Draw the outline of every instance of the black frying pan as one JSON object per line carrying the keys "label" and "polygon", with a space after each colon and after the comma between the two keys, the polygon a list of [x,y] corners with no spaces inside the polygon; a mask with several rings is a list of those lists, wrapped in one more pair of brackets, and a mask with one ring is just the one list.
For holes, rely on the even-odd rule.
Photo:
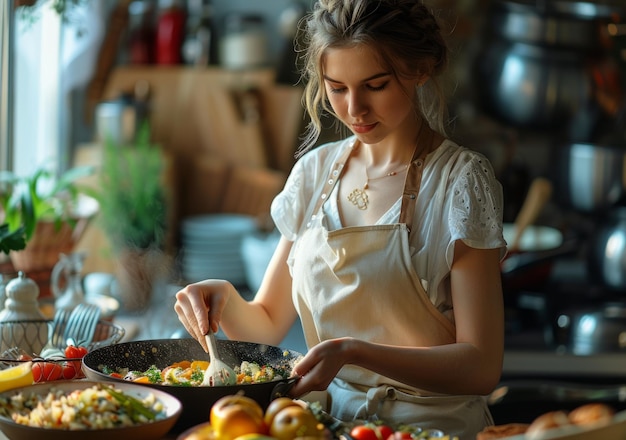
{"label": "black frying pan", "polygon": [[[124,381],[101,372],[102,365],[115,370],[126,367],[130,370],[145,371],[153,365],[160,369],[177,362],[185,360],[209,360],[209,356],[195,339],[169,339],[136,341],[117,344],[93,350],[83,358],[82,369],[88,379],[100,381]],[[208,421],[211,407],[219,398],[242,391],[245,395],[255,400],[265,409],[273,399],[285,395],[297,379],[289,378],[262,383],[230,386],[196,387],[150,384],[144,385],[165,391],[177,397],[183,403],[183,411],[172,431],[179,432],[192,426]],[[302,354],[294,351],[267,345],[236,341],[217,339],[220,357],[232,367],[240,365],[242,361],[256,362],[261,365],[268,365],[291,370]]]}

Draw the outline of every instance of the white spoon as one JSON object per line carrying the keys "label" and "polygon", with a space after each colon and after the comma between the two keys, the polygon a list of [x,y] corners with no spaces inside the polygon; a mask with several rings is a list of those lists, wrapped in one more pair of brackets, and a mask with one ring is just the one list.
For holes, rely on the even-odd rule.
{"label": "white spoon", "polygon": [[235,385],[237,380],[235,371],[219,358],[217,354],[216,342],[214,334],[212,330],[210,330],[205,336],[209,350],[210,360],[209,366],[205,372],[202,384],[204,386],[214,386]]}

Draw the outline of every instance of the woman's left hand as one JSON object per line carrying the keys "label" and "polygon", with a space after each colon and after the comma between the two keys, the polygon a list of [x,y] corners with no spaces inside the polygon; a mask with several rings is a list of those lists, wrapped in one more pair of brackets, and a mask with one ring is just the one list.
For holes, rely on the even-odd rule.
{"label": "woman's left hand", "polygon": [[353,345],[354,339],[350,338],[342,338],[327,340],[322,342],[308,350],[307,354],[294,367],[292,374],[301,377],[290,391],[291,397],[298,397],[312,391],[319,391],[326,390],[339,371],[347,362],[349,358],[350,347]]}

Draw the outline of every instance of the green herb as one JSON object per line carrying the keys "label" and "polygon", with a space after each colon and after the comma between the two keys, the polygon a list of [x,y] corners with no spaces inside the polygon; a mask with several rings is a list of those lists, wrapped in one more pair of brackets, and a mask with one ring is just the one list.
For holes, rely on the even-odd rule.
{"label": "green herb", "polygon": [[99,221],[108,237],[118,249],[132,248],[139,249],[160,249],[165,243],[168,213],[168,190],[163,180],[166,167],[166,159],[163,149],[158,145],[152,143],[150,139],[150,127],[146,122],[140,128],[132,145],[121,145],[108,138],[105,143],[99,177],[99,187],[89,194],[100,202]]}
{"label": "green herb", "polygon": [[204,375],[205,371],[198,368],[193,371],[191,375],[191,381],[200,382],[202,382],[204,378]]}
{"label": "green herb", "polygon": [[124,407],[128,413],[129,417],[135,422],[140,422],[144,421],[144,418],[148,420],[154,420],[158,413],[149,408],[141,401],[133,397],[117,391],[110,387],[104,386],[104,389]]}
{"label": "green herb", "polygon": [[152,365],[149,369],[142,373],[149,379],[150,382],[155,384],[162,383],[163,379],[161,373],[161,371],[154,365]]}
{"label": "green herb", "polygon": [[100,371],[103,373],[108,375],[115,372],[113,369],[105,365],[106,366],[100,366]]}

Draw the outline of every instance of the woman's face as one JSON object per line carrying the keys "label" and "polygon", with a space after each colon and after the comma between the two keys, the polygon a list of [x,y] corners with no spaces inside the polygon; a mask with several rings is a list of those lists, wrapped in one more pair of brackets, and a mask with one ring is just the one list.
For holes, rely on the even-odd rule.
{"label": "woman's face", "polygon": [[363,143],[374,144],[381,141],[390,135],[413,135],[416,128],[415,119],[416,115],[413,90],[420,80],[397,80],[391,72],[382,67],[375,52],[368,46],[362,45],[357,47],[328,49],[325,54],[323,69],[325,89],[331,106],[339,118]]}

